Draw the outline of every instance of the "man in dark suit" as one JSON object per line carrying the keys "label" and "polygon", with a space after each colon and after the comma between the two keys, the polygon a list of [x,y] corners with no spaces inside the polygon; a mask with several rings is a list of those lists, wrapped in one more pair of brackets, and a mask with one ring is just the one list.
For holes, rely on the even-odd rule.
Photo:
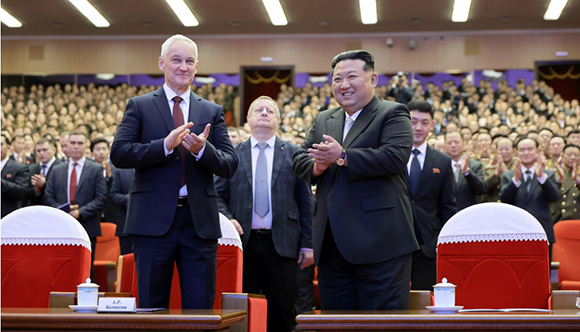
{"label": "man in dark suit", "polygon": [[559,194],[554,174],[553,172],[545,170],[542,157],[538,152],[538,144],[535,140],[528,138],[524,138],[518,142],[517,146],[519,158],[514,169],[506,172],[502,174],[501,202],[508,203],[517,206],[527,211],[537,219],[545,230],[549,242],[550,258],[551,259],[552,245],[555,241],[552,218],[549,203],[555,201],[559,198]]}
{"label": "man in dark suit", "polygon": [[374,310],[408,309],[412,252],[419,249],[413,230],[412,211],[405,183],[404,172],[411,151],[413,134],[408,111],[405,105],[380,100],[373,94],[379,78],[374,71],[374,57],[366,51],[348,51],[338,55],[332,60],[333,91],[339,107],[319,113],[304,143],[294,155],[294,171],[299,177],[312,184],[317,184],[313,227],[314,257],[318,267],[319,289],[322,309]]}
{"label": "man in dark suit", "polygon": [[28,166],[13,160],[8,156],[9,148],[7,137],[5,135],[1,135],[1,217],[3,217],[22,206],[22,202],[26,197],[30,179]]}
{"label": "man in dark suit", "polygon": [[28,198],[30,201],[30,205],[42,205],[46,187],[46,180],[53,170],[53,166],[57,166],[63,162],[55,157],[56,151],[56,147],[53,142],[45,138],[40,138],[36,144],[36,154],[40,162],[30,166],[31,184],[28,190]]}
{"label": "man in dark suit", "polygon": [[11,145],[12,151],[10,158],[15,161],[26,165],[30,165],[36,162],[35,161],[34,157],[25,155],[24,150],[25,143],[25,139],[23,135],[15,135],[12,139]]}
{"label": "man in dark suit", "polygon": [[235,147],[240,163],[238,170],[230,180],[216,177],[216,187],[218,192],[220,212],[229,218],[241,231],[242,241],[244,245],[244,262],[243,291],[247,293],[264,293],[268,302],[268,331],[291,332],[293,327],[295,315],[293,311],[297,295],[297,264],[303,268],[313,263],[312,242],[312,194],[307,183],[296,177],[292,171],[292,155],[299,147],[277,138],[275,134],[280,122],[279,110],[274,100],[263,96],[255,100],[249,108],[247,119],[252,134],[250,138]]}
{"label": "man in dark suit", "polygon": [[140,307],[168,307],[174,262],[179,272],[183,309],[208,309],[213,306],[215,295],[217,240],[221,235],[216,191],[213,179],[214,174],[228,179],[233,175],[237,167],[238,160],[227,133],[222,107],[209,102],[194,94],[189,90],[198,66],[197,46],[190,38],[177,34],[164,42],[158,63],[165,76],[165,83],[160,90],[128,100],[124,117],[117,130],[111,153],[111,160],[118,168],[134,168],[135,172],[129,200],[125,232],[132,235],[138,281]]}
{"label": "man in dark suit", "polygon": [[86,230],[91,241],[91,276],[93,271],[92,266],[96,244],[96,237],[101,235],[100,219],[101,213],[106,203],[106,186],[101,166],[87,160],[84,155],[87,138],[84,132],[74,131],[69,134],[69,162],[55,166],[47,179],[44,200],[45,205],[56,207],[69,203],[71,210],[69,214],[79,221]]}
{"label": "man in dark suit", "polygon": [[116,230],[115,235],[119,237],[121,255],[132,253],[132,238],[130,234],[125,233],[125,229],[128,201],[130,189],[133,179],[134,169],[117,169],[113,178],[113,181],[109,196],[110,203],[119,208],[118,215],[116,222],[117,227]]}
{"label": "man in dark suit", "polygon": [[443,226],[457,211],[455,195],[455,182],[451,165],[451,157],[428,145],[426,140],[434,124],[432,107],[427,101],[415,100],[407,104],[410,113],[413,130],[413,150],[407,166],[407,188],[412,204],[415,233],[421,249],[413,253],[411,280],[411,290],[432,290],[432,286],[437,283],[436,276],[436,248],[438,235]]}
{"label": "man in dark suit", "polygon": [[[102,167],[103,176],[107,185],[107,197],[108,197],[112,186],[114,176],[117,170],[117,168],[109,161],[109,153],[110,151],[109,144],[106,138],[101,136],[94,139],[91,143],[90,148],[95,162]],[[101,215],[101,222],[107,222],[116,223],[118,216],[118,207],[112,204],[108,198],[107,202]]]}
{"label": "man in dark suit", "polygon": [[456,195],[457,211],[461,210],[477,203],[477,195],[484,195],[487,191],[487,184],[484,179],[482,165],[479,161],[470,159],[468,155],[464,154],[464,143],[463,136],[458,132],[448,132],[445,136],[445,141],[447,154],[451,156],[451,162],[456,184]]}

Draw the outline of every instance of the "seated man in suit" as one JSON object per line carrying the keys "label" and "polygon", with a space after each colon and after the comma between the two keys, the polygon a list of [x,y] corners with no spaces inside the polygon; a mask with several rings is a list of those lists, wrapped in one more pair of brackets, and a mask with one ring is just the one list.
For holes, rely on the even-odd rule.
{"label": "seated man in suit", "polygon": [[406,105],[410,109],[411,122],[413,129],[413,150],[407,166],[407,187],[412,204],[415,233],[421,249],[413,253],[411,279],[411,290],[432,290],[432,286],[437,283],[436,276],[436,246],[439,233],[444,224],[456,213],[457,209],[455,194],[455,183],[453,171],[451,165],[451,157],[427,145],[426,140],[434,124],[432,107],[427,101],[415,100]]}
{"label": "seated man in suit", "polygon": [[1,216],[2,218],[11,212],[21,207],[22,205],[22,201],[27,197],[27,189],[30,181],[28,165],[23,164],[15,161],[8,156],[10,148],[9,147],[7,137],[1,134]]}
{"label": "seated man in suit", "polygon": [[132,169],[117,169],[113,178],[112,186],[109,195],[110,203],[119,208],[118,215],[116,222],[117,227],[115,235],[119,237],[121,251],[121,255],[132,253],[132,239],[130,234],[124,232],[130,188],[133,180],[134,170]]}
{"label": "seated man in suit", "polygon": [[580,219],[580,213],[579,204],[577,204],[578,199],[580,199],[580,179],[578,175],[578,168],[580,161],[580,146],[573,144],[567,144],[563,150],[562,156],[563,168],[557,162],[555,165],[557,169],[556,180],[559,185],[560,198],[554,204],[557,214],[554,220],[556,222],[562,220],[576,220]]}
{"label": "seated man in suit", "polygon": [[58,207],[67,203],[71,204],[69,214],[79,221],[87,232],[91,241],[92,252],[91,256],[91,272],[93,263],[97,236],[101,236],[100,217],[107,200],[106,186],[102,167],[92,161],[88,161],[84,155],[85,146],[87,139],[85,133],[81,131],[72,131],[69,136],[69,162],[55,166],[47,180],[44,203],[53,207]]}
{"label": "seated man in suit", "polygon": [[549,203],[557,200],[560,195],[558,191],[554,174],[544,168],[543,158],[538,151],[538,144],[535,140],[528,138],[524,138],[517,143],[519,157],[514,169],[503,173],[502,180],[501,198],[502,202],[511,204],[519,207],[527,211],[537,219],[545,230],[549,242],[550,260],[551,260],[552,245],[555,241],[552,218]]}
{"label": "seated man in suit", "polygon": [[[107,185],[107,195],[109,195],[113,181],[113,178],[117,170],[115,166],[110,162],[109,157],[110,148],[109,143],[106,138],[101,136],[94,139],[91,143],[90,147],[95,163],[102,166],[103,171],[102,172]],[[108,200],[101,216],[101,222],[107,222],[116,223],[118,215],[118,207],[112,204]]]}
{"label": "seated man in suit", "polygon": [[[231,179],[216,177],[216,188],[218,192],[220,212],[229,218],[241,234],[244,247],[244,284],[243,291],[249,293],[264,293],[268,302],[268,331],[291,332],[294,324],[294,304],[297,298],[297,264],[303,268],[313,263],[312,240],[312,208],[313,198],[309,186],[302,180],[296,177],[292,170],[292,155],[299,147],[277,138],[275,134],[280,122],[279,110],[274,100],[263,95],[253,102],[248,111],[247,120],[250,126],[252,137],[235,147],[241,165]],[[253,210],[245,208],[253,205]]]}
{"label": "seated man in suit", "polygon": [[451,162],[453,169],[456,182],[456,196],[457,210],[459,211],[467,207],[477,203],[477,195],[482,195],[486,193],[488,188],[487,184],[484,179],[482,165],[480,162],[469,158],[469,156],[464,154],[464,143],[463,136],[458,132],[448,132],[445,136],[446,148],[447,154],[451,156],[452,160]]}
{"label": "seated man in suit", "polygon": [[30,205],[42,205],[46,187],[46,180],[53,170],[53,166],[57,166],[63,162],[59,159],[56,159],[55,155],[56,153],[56,147],[53,142],[45,138],[40,138],[36,144],[36,153],[39,163],[30,166],[31,182],[28,193],[28,198],[30,201]]}
{"label": "seated man in suit", "polygon": [[24,151],[25,143],[25,139],[23,135],[15,135],[12,139],[11,145],[12,153],[10,156],[11,159],[17,162],[28,165],[35,163],[34,157],[30,156],[26,156]]}

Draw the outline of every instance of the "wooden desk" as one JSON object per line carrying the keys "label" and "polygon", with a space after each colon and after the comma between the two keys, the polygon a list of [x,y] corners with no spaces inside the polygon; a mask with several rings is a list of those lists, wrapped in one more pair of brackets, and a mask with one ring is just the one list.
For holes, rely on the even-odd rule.
{"label": "wooden desk", "polygon": [[535,330],[545,329],[560,330],[580,330],[580,309],[575,310],[555,310],[550,313],[468,313],[446,314],[434,314],[427,310],[393,311],[322,311],[318,310],[297,316],[297,321],[301,329],[309,331],[339,331],[344,332],[348,331],[377,330],[381,331],[403,329],[408,331],[432,329],[439,330],[452,330],[457,331],[464,330],[491,331],[516,329]]}
{"label": "wooden desk", "polygon": [[229,326],[242,322],[246,316],[246,310],[167,310],[145,313],[123,314],[78,313],[68,308],[49,309],[33,308],[2,308],[1,317],[1,327],[3,331],[14,330],[29,331],[154,331],[170,329],[179,330],[229,331]]}

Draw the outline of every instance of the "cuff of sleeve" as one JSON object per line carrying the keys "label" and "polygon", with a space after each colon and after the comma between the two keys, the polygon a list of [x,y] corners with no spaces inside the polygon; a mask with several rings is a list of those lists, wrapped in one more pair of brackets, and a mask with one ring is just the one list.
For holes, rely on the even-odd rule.
{"label": "cuff of sleeve", "polygon": [[168,150],[165,144],[165,140],[164,139],[163,144],[164,151],[166,158],[169,154],[173,153],[174,149]]}
{"label": "cuff of sleeve", "polygon": [[201,150],[200,150],[198,154],[191,153],[196,159],[197,162],[202,156],[205,150],[206,146],[205,142],[204,145]]}
{"label": "cuff of sleeve", "polygon": [[547,179],[548,177],[546,173],[545,173],[541,176],[543,177],[538,178],[538,181],[541,182],[539,183],[543,185]]}
{"label": "cuff of sleeve", "polygon": [[300,251],[313,251],[313,249],[311,248],[301,248]]}
{"label": "cuff of sleeve", "polygon": [[517,188],[519,188],[521,185],[521,181],[517,181],[513,178],[512,177],[512,181]]}

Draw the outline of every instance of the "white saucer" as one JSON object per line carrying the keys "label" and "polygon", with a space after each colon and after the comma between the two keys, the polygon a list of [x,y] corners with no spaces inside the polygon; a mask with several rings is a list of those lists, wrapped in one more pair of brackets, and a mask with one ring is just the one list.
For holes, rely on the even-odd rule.
{"label": "white saucer", "polygon": [[462,306],[458,306],[444,307],[438,306],[440,307],[434,306],[426,306],[426,308],[434,312],[434,313],[443,314],[451,313],[455,313],[462,309],[464,307]]}
{"label": "white saucer", "polygon": [[98,308],[98,306],[85,306],[73,305],[69,305],[69,309],[70,308],[77,312],[96,312]]}

